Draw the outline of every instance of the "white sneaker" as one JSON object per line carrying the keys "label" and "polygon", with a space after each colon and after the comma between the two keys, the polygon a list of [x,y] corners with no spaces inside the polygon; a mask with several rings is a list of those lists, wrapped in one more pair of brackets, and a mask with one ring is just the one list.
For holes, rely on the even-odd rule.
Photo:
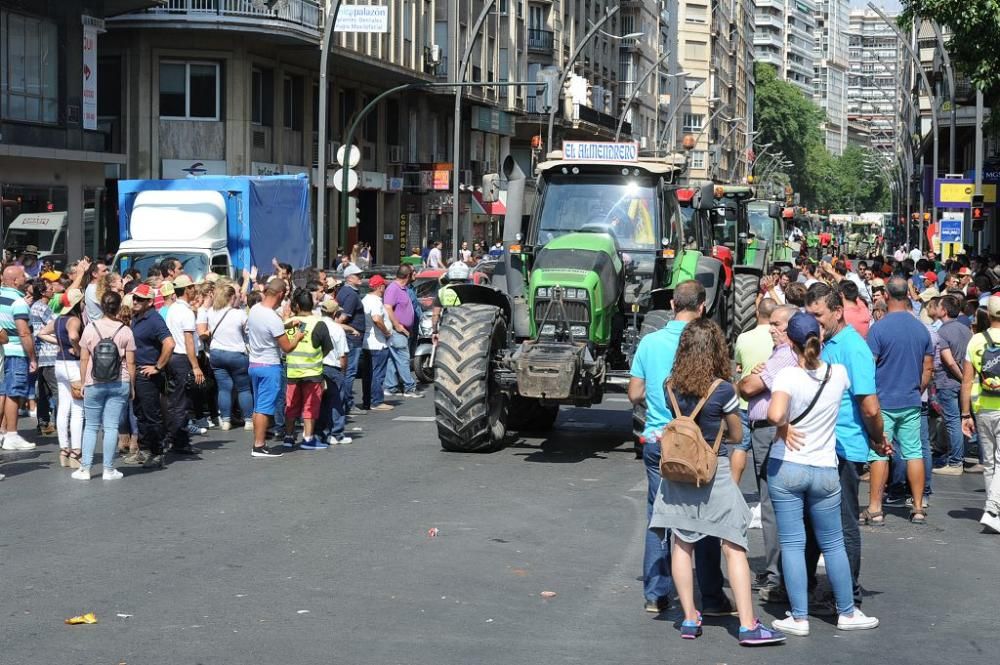
{"label": "white sneaker", "polygon": [[7,433],[3,439],[2,450],[21,451],[36,449],[36,444],[25,440],[18,433]]}
{"label": "white sneaker", "polygon": [[220,427],[221,431],[228,431],[232,428],[231,423],[229,420],[222,420],[220,423]]}
{"label": "white sneaker", "polygon": [[980,523],[990,530],[995,533],[1000,533],[1000,516],[994,513],[984,511],[983,515],[980,520]]}
{"label": "white sneaker", "polygon": [[808,636],[810,631],[808,620],[797,620],[793,618],[790,612],[786,612],[787,618],[783,619],[779,619],[772,621],[772,627],[784,633],[797,636]]}
{"label": "white sneaker", "polygon": [[121,472],[116,469],[106,469],[103,471],[102,478],[104,480],[118,480],[123,478],[124,476]]}
{"label": "white sneaker", "polygon": [[327,439],[327,444],[332,445],[350,444],[353,442],[352,438],[345,435],[339,438],[331,434]]}
{"label": "white sneaker", "polygon": [[91,474],[89,469],[79,468],[72,473],[71,476],[72,479],[81,480],[91,480]]}
{"label": "white sneaker", "polygon": [[252,420],[247,420],[244,425],[243,429],[245,430],[243,431],[253,431],[254,427]]}
{"label": "white sneaker", "polygon": [[37,410],[31,410],[27,413],[30,418],[37,419]]}
{"label": "white sneaker", "polygon": [[206,428],[200,427],[196,424],[192,422],[188,424],[187,430],[190,435],[205,435],[208,431]]}
{"label": "white sneaker", "polygon": [[840,615],[838,619],[837,629],[846,631],[875,629],[879,624],[879,620],[874,617],[870,617],[866,615],[860,610],[856,608],[851,616]]}

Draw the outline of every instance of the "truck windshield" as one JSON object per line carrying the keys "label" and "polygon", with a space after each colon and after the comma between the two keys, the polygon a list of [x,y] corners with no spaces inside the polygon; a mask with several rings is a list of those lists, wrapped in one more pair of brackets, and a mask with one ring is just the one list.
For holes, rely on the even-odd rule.
{"label": "truck windshield", "polygon": [[53,230],[22,228],[9,228],[4,239],[4,248],[22,250],[29,245],[35,245],[43,255],[51,253],[62,253],[60,248],[54,246],[59,231]]}
{"label": "truck windshield", "polygon": [[204,278],[208,271],[209,260],[208,254],[167,252],[161,253],[144,253],[130,254],[124,253],[117,256],[112,270],[121,274],[126,270],[134,268],[145,278],[152,267],[157,266],[166,258],[175,258],[181,262],[183,268],[183,272],[196,282]]}
{"label": "truck windshield", "polygon": [[657,220],[660,213],[655,184],[652,178],[599,175],[552,175],[547,178],[538,214],[537,244],[543,246],[556,237],[575,231],[592,231],[609,233],[615,237],[621,250],[656,250],[659,231]]}
{"label": "truck windshield", "polygon": [[773,234],[774,221],[768,214],[767,208],[748,206],[748,218],[750,231],[757,239],[763,243],[769,243]]}

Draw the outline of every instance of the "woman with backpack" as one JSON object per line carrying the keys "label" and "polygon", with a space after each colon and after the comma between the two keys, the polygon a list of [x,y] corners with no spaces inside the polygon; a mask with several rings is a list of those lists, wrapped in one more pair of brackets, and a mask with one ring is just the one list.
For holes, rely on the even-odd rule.
{"label": "woman with backpack", "polygon": [[[673,417],[661,434],[661,482],[650,523],[650,529],[670,530],[672,536],[671,571],[684,614],[680,630],[682,638],[694,639],[702,634],[702,618],[694,603],[693,554],[697,542],[707,537],[721,539],[740,623],[738,642],[744,646],[772,644],[786,640],[781,632],[767,628],[755,617],[751,592],[751,575],[746,553],[750,510],[731,476],[727,450],[721,443],[737,444],[742,442],[742,429],[736,392],[731,382],[731,362],[723,332],[715,322],[697,318],[686,325],[680,338],[671,375],[664,387]],[[691,468],[698,468],[697,478],[691,477]]]}
{"label": "woman with backpack", "polygon": [[772,621],[773,628],[798,636],[809,635],[807,578],[805,557],[806,537],[804,515],[807,511],[816,539],[823,554],[827,575],[832,586],[839,615],[837,627],[842,630],[864,630],[878,627],[878,619],[866,616],[854,606],[853,581],[844,543],[841,516],[841,488],[836,449],[835,428],[842,398],[850,383],[845,366],[821,361],[820,328],[814,316],[799,311],[788,321],[787,334],[799,365],[782,369],[774,377],[767,419],[778,428],[766,463],[768,489],[775,513],[780,544],[783,576],[791,606],[788,618]]}
{"label": "woman with backpack", "polygon": [[84,383],[83,391],[84,397],[85,423],[83,439],[83,454],[80,466],[71,476],[76,480],[90,480],[98,430],[103,426],[103,480],[119,480],[124,476],[114,468],[113,461],[117,446],[119,422],[126,403],[134,393],[133,386],[135,374],[135,341],[131,330],[120,321],[121,295],[113,290],[105,293],[101,301],[103,317],[87,325],[80,338],[80,370]]}

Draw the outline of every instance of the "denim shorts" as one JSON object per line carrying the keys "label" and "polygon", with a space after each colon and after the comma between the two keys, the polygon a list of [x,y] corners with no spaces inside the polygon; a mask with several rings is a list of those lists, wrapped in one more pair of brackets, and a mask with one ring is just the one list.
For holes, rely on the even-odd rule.
{"label": "denim shorts", "polygon": [[748,454],[752,446],[751,429],[748,411],[740,408],[739,413],[742,426],[742,433],[743,435],[741,443],[733,446],[733,450],[740,450]]}
{"label": "denim shorts", "polygon": [[28,398],[31,392],[29,369],[29,364],[26,357],[18,356],[7,356],[4,362],[3,379],[0,383],[0,395],[15,398]]}
{"label": "denim shorts", "polygon": [[249,370],[254,396],[254,412],[269,416],[275,415],[279,396],[282,390],[282,382],[283,374],[281,365],[257,365],[251,364]]}
{"label": "denim shorts", "polygon": [[[921,407],[916,407],[897,409],[883,409],[882,413],[883,417],[885,434],[889,440],[900,453],[903,460],[923,460],[923,455],[921,435]],[[880,456],[873,451],[869,451],[869,461],[884,461],[889,458]]]}

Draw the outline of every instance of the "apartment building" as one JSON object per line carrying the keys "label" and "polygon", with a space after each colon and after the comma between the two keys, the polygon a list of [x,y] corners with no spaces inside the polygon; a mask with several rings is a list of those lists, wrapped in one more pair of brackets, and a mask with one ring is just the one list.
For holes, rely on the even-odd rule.
{"label": "apartment building", "polygon": [[754,12],[755,29],[753,39],[755,60],[773,65],[780,78],[796,85],[809,97],[814,97],[814,45],[817,16],[817,7],[813,0],[756,0]]}
{"label": "apartment building", "polygon": [[[493,3],[478,35],[470,34],[485,4],[477,0],[383,0],[366,4],[387,6],[386,32],[334,32],[328,77],[328,145],[319,147],[319,45],[326,19],[324,0],[243,1],[239,0],[168,0],[155,7],[125,14],[109,22],[99,61],[109,83],[100,121],[110,139],[128,157],[124,169],[128,178],[185,178],[191,164],[200,162],[200,172],[223,174],[311,173],[315,196],[326,196],[326,257],[360,240],[373,244],[378,261],[394,262],[411,247],[436,238],[450,245],[454,234],[470,241],[491,239],[498,229],[503,207],[486,204],[474,190],[483,173],[497,169],[516,132],[514,116],[525,112],[527,90],[488,84],[525,79],[526,3],[501,0]],[[411,90],[383,99],[361,122],[354,142],[361,150],[359,187],[351,194],[348,236],[339,238],[341,196],[332,186],[336,152],[359,112],[384,90],[405,83],[438,84],[457,79],[463,52],[474,37],[465,80],[484,85],[463,90],[457,172],[461,189],[458,221],[452,219],[454,96],[454,88]],[[316,176],[320,158],[328,162],[327,182],[320,187]]]}
{"label": "apartment building", "polygon": [[[6,249],[21,249],[30,243],[58,261],[88,253],[95,256],[107,237],[118,232],[113,221],[115,205],[107,196],[107,184],[117,178],[127,157],[101,133],[97,117],[101,91],[107,82],[100,78],[95,57],[106,17],[152,5],[152,1],[109,0],[84,3],[77,0],[44,3],[25,1],[0,1],[0,198],[2,202],[2,226]],[[32,228],[11,231],[11,225],[18,219],[22,228],[30,218]]]}
{"label": "apartment building", "polygon": [[911,127],[914,121],[905,95],[911,70],[907,64],[906,56],[894,32],[871,10],[854,9],[849,12],[848,46],[849,73],[847,110],[849,123],[866,128],[857,135],[867,137],[871,147],[885,154],[893,163],[897,134],[904,130],[906,119]]}
{"label": "apartment building", "polygon": [[826,149],[834,155],[842,154],[848,143],[848,76],[849,64],[848,57],[849,5],[847,0],[818,0],[816,16],[814,59],[813,99],[826,115],[823,131]]}

